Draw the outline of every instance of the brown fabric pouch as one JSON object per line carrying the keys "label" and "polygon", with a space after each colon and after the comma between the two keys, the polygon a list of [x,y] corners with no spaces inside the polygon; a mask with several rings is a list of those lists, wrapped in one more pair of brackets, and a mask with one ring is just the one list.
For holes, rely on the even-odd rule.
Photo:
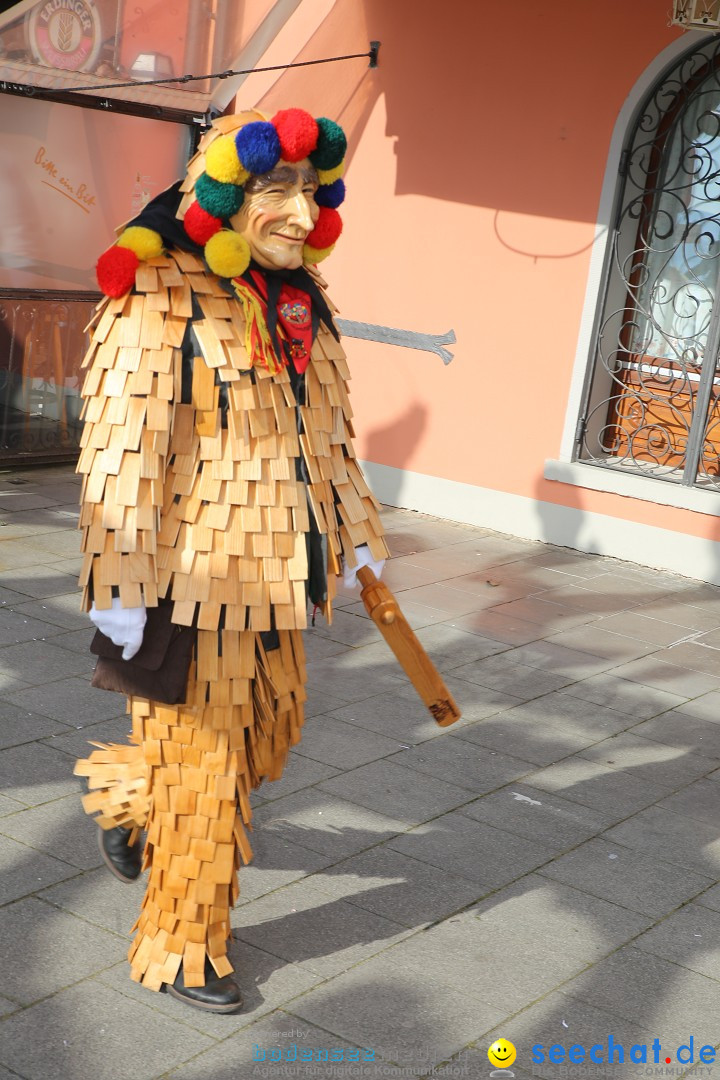
{"label": "brown fabric pouch", "polygon": [[171,622],[172,603],[161,604],[160,606],[147,608],[147,619],[141,648],[131,660],[122,660],[122,646],[118,646],[98,630],[91,643],[91,651],[98,659],[91,681],[93,687],[145,698],[165,704],[182,704],[186,699],[188,676],[197,634],[196,628],[176,625]]}

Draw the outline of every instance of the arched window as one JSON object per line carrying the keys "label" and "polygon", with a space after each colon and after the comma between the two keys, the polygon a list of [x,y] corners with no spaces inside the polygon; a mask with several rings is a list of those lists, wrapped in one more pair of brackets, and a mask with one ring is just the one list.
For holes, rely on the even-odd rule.
{"label": "arched window", "polygon": [[715,35],[697,49],[683,55],[652,89],[640,108],[622,154],[618,198],[594,346],[595,360],[586,386],[576,440],[575,459],[613,470],[651,476],[676,484],[720,490],[720,40]]}

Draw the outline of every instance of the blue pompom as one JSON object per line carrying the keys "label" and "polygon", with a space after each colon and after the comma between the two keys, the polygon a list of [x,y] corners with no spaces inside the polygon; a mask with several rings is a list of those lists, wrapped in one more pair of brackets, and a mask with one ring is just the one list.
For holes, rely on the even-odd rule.
{"label": "blue pompom", "polygon": [[255,121],[242,127],[236,136],[236,146],[239,159],[244,168],[252,174],[261,174],[271,171],[280,159],[281,155],[280,141],[276,129],[272,123],[265,121]]}
{"label": "blue pompom", "polygon": [[346,192],[344,180],[339,178],[329,185],[320,185],[315,194],[315,202],[320,206],[336,209],[344,201]]}

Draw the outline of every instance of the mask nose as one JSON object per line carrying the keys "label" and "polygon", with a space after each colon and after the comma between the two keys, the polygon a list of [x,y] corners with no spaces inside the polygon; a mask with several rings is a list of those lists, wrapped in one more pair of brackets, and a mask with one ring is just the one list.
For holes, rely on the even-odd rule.
{"label": "mask nose", "polygon": [[300,192],[291,199],[290,203],[288,219],[290,223],[300,226],[307,234],[313,229],[314,223],[310,208],[309,201],[304,193]]}

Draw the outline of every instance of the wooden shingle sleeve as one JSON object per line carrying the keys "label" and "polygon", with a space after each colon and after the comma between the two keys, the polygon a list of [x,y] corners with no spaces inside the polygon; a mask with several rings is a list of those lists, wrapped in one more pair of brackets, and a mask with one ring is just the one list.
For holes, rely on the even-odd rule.
{"label": "wooden shingle sleeve", "polygon": [[77,467],[83,478],[82,502],[84,606],[88,609],[92,595],[98,607],[109,607],[115,590],[126,607],[157,604],[156,536],[162,500],[166,458],[172,415],[172,352],[163,352],[164,314],[147,306],[148,295],[159,288],[159,276],[175,264],[167,259],[168,267],[140,264],[136,294],[103,305],[86,359],[86,376],[83,390],[86,400],[83,451]]}
{"label": "wooden shingle sleeve", "polygon": [[[308,376],[308,407],[305,411],[308,452],[317,455],[311,485],[313,503],[327,523],[333,523],[328,529],[331,553],[336,557],[342,555],[349,566],[356,565],[355,548],[367,543],[375,559],[388,558],[388,551],[378,513],[379,505],[371,493],[356,461],[352,441],[351,408],[346,384],[349,374],[343,348],[322,323],[312,353],[313,374]],[[318,480],[323,464],[327,463],[329,479]]]}

